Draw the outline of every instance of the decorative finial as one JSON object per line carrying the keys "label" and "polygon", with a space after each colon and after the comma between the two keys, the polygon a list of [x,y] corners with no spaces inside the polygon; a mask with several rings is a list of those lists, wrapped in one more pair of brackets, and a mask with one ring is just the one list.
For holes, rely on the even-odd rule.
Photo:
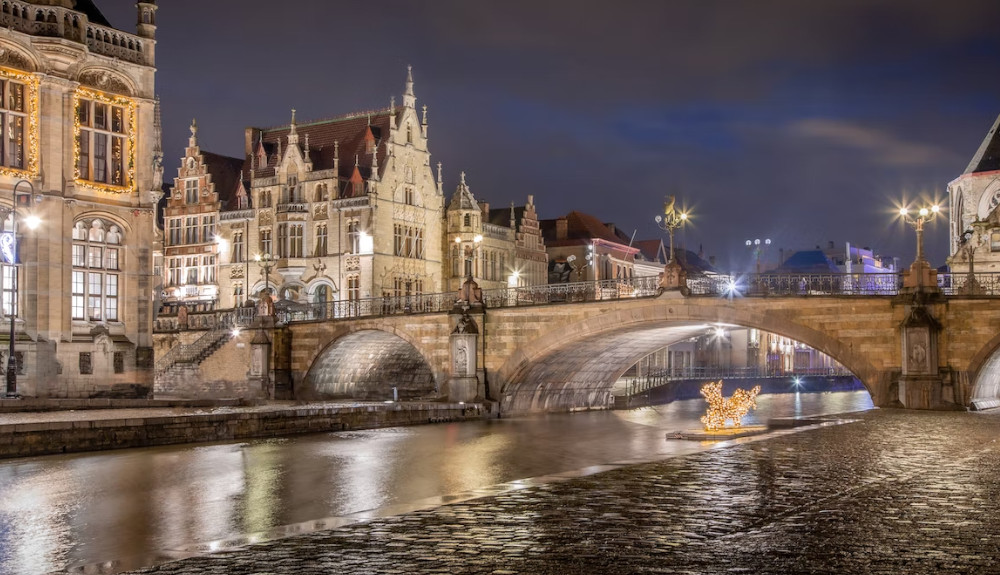
{"label": "decorative finial", "polygon": [[359,165],[359,155],[356,154],[356,158],[355,156],[356,162],[356,167],[360,166]]}
{"label": "decorative finial", "polygon": [[415,108],[415,100],[416,100],[413,89],[412,66],[407,66],[407,74],[403,99],[403,106],[407,108]]}
{"label": "decorative finial", "polygon": [[394,95],[390,95],[390,112],[394,114],[395,108],[395,102]]}
{"label": "decorative finial", "polygon": [[442,163],[438,161],[437,166],[437,181],[439,185],[442,183]]}
{"label": "decorative finial", "polygon": [[310,150],[309,137],[309,133],[307,132],[305,136],[305,150],[306,154],[308,154]]}
{"label": "decorative finial", "polygon": [[463,170],[460,174],[460,185],[464,187],[466,184],[465,178],[466,174]]}
{"label": "decorative finial", "polygon": [[189,129],[190,129],[191,135],[189,139],[189,147],[193,147],[197,146],[197,132],[198,130],[196,120],[197,119],[193,119]]}
{"label": "decorative finial", "polygon": [[422,110],[423,113],[422,118],[422,124],[426,126],[427,124],[427,112],[428,108],[427,105],[423,105]]}

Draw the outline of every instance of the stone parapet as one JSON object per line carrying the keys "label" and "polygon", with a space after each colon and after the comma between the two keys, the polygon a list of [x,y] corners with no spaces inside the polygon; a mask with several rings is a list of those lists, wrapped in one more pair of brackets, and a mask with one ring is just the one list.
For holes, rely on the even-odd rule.
{"label": "stone parapet", "polygon": [[0,426],[0,458],[214,441],[228,441],[298,434],[363,429],[479,419],[487,414],[481,404],[433,403],[394,403],[338,406],[307,406],[221,413],[74,421],[44,421]]}

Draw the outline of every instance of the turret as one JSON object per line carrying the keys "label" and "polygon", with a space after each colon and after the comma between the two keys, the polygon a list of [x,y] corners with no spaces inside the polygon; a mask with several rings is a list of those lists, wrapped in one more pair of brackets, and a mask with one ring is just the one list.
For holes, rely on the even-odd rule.
{"label": "turret", "polygon": [[154,39],[156,30],[156,14],[157,6],[155,0],[143,0],[136,4],[138,13],[137,28],[137,35],[144,38]]}

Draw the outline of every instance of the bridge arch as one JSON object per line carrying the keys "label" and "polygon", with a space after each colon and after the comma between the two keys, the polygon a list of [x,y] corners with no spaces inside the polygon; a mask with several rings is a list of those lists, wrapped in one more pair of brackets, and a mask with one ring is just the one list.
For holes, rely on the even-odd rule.
{"label": "bridge arch", "polygon": [[715,324],[724,324],[759,329],[794,339],[822,352],[839,362],[859,378],[879,406],[890,403],[890,391],[884,375],[852,341],[839,338],[833,333],[813,326],[791,314],[763,306],[734,305],[716,300],[704,306],[660,300],[651,300],[644,305],[638,301],[634,306],[609,310],[594,308],[594,312],[579,320],[545,329],[536,338],[519,346],[497,372],[501,384],[498,396],[503,412],[518,412],[567,410],[590,407],[606,407],[611,401],[611,390],[616,380],[639,359],[667,345],[689,338]]}
{"label": "bridge arch", "polygon": [[972,380],[970,399],[973,406],[978,407],[995,407],[1000,406],[1000,334],[998,334],[980,348],[972,358],[966,372]]}
{"label": "bridge arch", "polygon": [[337,337],[315,355],[301,384],[296,387],[296,396],[303,399],[335,399],[380,400],[394,399],[394,389],[399,400],[433,397],[438,388],[434,370],[417,347],[402,334],[371,328],[363,328],[350,331]]}

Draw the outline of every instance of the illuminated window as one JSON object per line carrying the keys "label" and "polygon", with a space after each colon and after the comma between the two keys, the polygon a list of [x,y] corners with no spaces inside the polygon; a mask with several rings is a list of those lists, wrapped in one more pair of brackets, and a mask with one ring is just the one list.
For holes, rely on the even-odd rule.
{"label": "illuminated window", "polygon": [[25,96],[25,87],[23,83],[3,78],[0,82],[0,134],[4,134],[0,139],[0,162],[3,166],[21,169],[26,168],[25,155],[26,133],[25,128],[28,120]]}
{"label": "illuminated window", "polygon": [[348,232],[347,237],[348,241],[349,253],[356,254],[360,252],[360,231],[359,222],[356,220],[348,220]]}
{"label": "illuminated window", "polygon": [[126,186],[128,182],[126,175],[127,156],[131,153],[128,147],[128,128],[131,111],[125,107],[126,102],[118,102],[114,100],[79,98],[76,111],[79,130],[77,137],[77,167],[80,179],[108,184],[115,186]]}
{"label": "illuminated window", "polygon": [[168,245],[180,245],[182,242],[182,218],[173,218],[168,220]]}
{"label": "illuminated window", "polygon": [[[89,230],[86,234],[77,232],[73,234],[71,285],[71,310],[72,318],[78,320],[103,321],[119,321],[120,278],[123,269],[119,245],[124,244],[121,229],[116,225],[101,219],[94,219],[87,225],[76,228]],[[170,280],[175,279],[172,268]],[[167,263],[173,265],[173,260]]]}
{"label": "illuminated window", "polygon": [[272,254],[272,244],[271,229],[263,229],[259,231],[260,235],[260,254]]}

